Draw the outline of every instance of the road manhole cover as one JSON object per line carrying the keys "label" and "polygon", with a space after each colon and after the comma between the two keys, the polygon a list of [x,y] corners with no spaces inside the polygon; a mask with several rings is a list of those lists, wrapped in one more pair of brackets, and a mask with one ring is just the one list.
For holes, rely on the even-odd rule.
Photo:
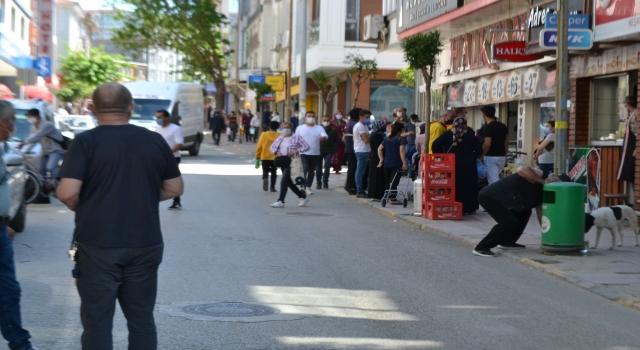
{"label": "road manhole cover", "polygon": [[291,212],[289,213],[285,213],[289,215],[304,216],[325,217],[330,217],[335,215],[329,214],[318,213],[308,212]]}
{"label": "road manhole cover", "polygon": [[276,310],[266,306],[254,304],[247,304],[239,302],[219,302],[215,303],[192,305],[182,307],[182,311],[186,313],[214,317],[253,317],[270,315],[276,313]]}

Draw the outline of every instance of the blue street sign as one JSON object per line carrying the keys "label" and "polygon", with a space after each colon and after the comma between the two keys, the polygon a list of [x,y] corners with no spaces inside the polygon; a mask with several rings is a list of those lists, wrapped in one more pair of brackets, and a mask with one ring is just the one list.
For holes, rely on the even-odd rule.
{"label": "blue street sign", "polygon": [[[589,29],[590,23],[590,15],[582,14],[568,14],[568,29]],[[557,14],[547,13],[545,23],[545,28],[550,29],[557,28]]]}
{"label": "blue street sign", "polygon": [[[592,48],[593,44],[593,32],[588,29],[572,29],[568,31],[568,50],[588,50]],[[544,29],[540,31],[540,47],[547,49],[557,49],[557,29]]]}
{"label": "blue street sign", "polygon": [[50,78],[52,75],[52,60],[50,57],[40,56],[41,57],[37,57],[34,61],[34,68],[36,69],[37,73],[38,76],[46,78]]}
{"label": "blue street sign", "polygon": [[265,77],[263,76],[249,76],[248,81],[249,84],[256,82],[265,84]]}

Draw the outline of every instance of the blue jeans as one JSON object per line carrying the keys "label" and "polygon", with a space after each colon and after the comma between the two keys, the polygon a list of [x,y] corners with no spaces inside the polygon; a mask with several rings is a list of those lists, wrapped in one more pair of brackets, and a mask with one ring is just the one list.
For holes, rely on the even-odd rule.
{"label": "blue jeans", "polygon": [[355,153],[357,160],[357,164],[355,176],[357,193],[364,192],[364,177],[370,155],[370,152],[363,152],[359,153],[357,152]]}
{"label": "blue jeans", "polygon": [[496,183],[499,179],[500,173],[506,164],[506,156],[485,156],[484,161],[487,173],[487,180],[489,184]]}
{"label": "blue jeans", "polygon": [[[326,153],[322,154],[318,162],[316,170],[316,181],[319,186],[322,183],[328,183],[330,173],[331,165],[331,161],[334,153]],[[324,173],[322,172],[324,168]]]}
{"label": "blue jeans", "polygon": [[6,231],[7,224],[0,224],[0,329],[4,338],[9,342],[9,348],[16,350],[25,350],[31,348],[30,335],[28,331],[22,328],[21,320],[20,305],[21,289],[16,277],[14,257],[13,243]]}
{"label": "blue jeans", "polygon": [[63,155],[59,153],[52,153],[48,154],[42,154],[40,161],[40,166],[39,171],[42,176],[46,178],[47,176],[47,171],[50,175],[50,179],[56,180],[58,176],[58,164]]}
{"label": "blue jeans", "polygon": [[542,163],[540,164],[539,165],[539,169],[542,170],[545,178],[552,172],[553,172],[554,164],[555,163]]}

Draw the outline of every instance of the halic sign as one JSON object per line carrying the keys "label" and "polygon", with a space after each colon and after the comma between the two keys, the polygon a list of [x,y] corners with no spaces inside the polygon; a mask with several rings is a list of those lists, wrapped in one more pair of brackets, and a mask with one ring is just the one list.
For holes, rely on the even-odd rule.
{"label": "halic sign", "polygon": [[526,62],[533,61],[544,58],[544,55],[525,55],[526,45],[526,41],[508,41],[492,45],[492,59],[500,61],[515,62]]}

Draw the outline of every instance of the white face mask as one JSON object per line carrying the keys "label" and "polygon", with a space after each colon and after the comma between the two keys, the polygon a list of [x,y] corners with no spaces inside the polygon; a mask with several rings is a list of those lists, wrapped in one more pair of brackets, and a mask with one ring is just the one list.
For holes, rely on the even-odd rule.
{"label": "white face mask", "polygon": [[403,112],[398,112],[397,111],[396,116],[401,117],[403,116]]}
{"label": "white face mask", "polygon": [[32,124],[32,125],[37,123],[37,118],[33,117],[28,117],[27,119],[30,124]]}
{"label": "white face mask", "polygon": [[308,124],[312,125],[316,123],[316,122],[315,118],[310,117],[306,118],[307,125]]}
{"label": "white face mask", "polygon": [[330,122],[324,122],[321,124],[325,127],[326,127],[330,126]]}
{"label": "white face mask", "polygon": [[292,130],[287,128],[285,129],[283,129],[283,134],[286,135],[290,135],[292,134]]}
{"label": "white face mask", "polygon": [[336,114],[336,119],[338,120],[342,119],[342,115],[338,114],[337,116]]}

